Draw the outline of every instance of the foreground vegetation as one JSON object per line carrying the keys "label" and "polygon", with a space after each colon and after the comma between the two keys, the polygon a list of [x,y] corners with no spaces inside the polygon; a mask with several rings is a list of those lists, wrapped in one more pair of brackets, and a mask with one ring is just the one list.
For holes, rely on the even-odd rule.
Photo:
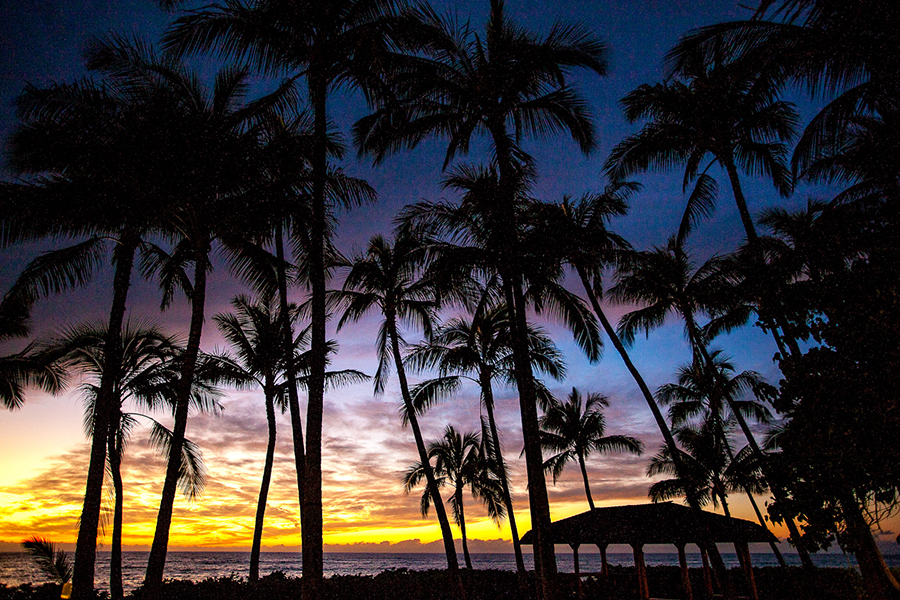
{"label": "foreground vegetation", "polygon": [[[414,571],[395,569],[372,576],[353,575],[333,576],[325,580],[322,589],[322,600],[451,600],[456,592],[450,587],[448,573],[442,570]],[[820,569],[810,574],[799,567],[788,568],[767,567],[754,569],[760,597],[772,600],[819,600],[852,598],[861,594],[861,581],[858,573],[851,569]],[[300,578],[290,578],[277,571],[254,582],[233,576],[206,580],[198,582],[168,580],[162,587],[161,598],[168,600],[293,600],[300,597]],[[516,586],[516,572],[495,570],[463,570],[461,573],[467,600],[533,600],[533,593],[524,593]],[[582,580],[582,594],[584,599],[625,600],[637,598],[634,567],[611,566],[608,579],[591,576]],[[651,594],[656,597],[677,598],[683,596],[680,569],[672,566],[652,566],[647,568]],[[59,596],[59,585],[48,584],[37,587],[25,586],[14,588],[0,587],[0,600],[56,600]],[[560,598],[578,598],[574,575],[563,573],[560,577]],[[699,600],[704,599],[702,569],[691,569],[693,596]],[[743,577],[738,568],[729,572],[736,586],[742,586]],[[126,597],[141,600],[146,596],[139,590]],[[95,597],[104,598],[106,594],[101,592]]]}

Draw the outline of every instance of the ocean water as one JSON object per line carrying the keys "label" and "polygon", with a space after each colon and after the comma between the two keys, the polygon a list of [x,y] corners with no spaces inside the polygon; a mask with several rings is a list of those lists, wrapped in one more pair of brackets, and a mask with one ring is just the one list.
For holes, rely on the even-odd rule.
{"label": "ocean water", "polygon": [[[437,553],[326,553],[324,557],[325,575],[374,575],[386,570],[403,568],[413,570],[441,569],[446,567],[445,555]],[[168,552],[165,578],[200,581],[205,579],[231,576],[247,578],[249,564],[249,552]],[[0,583],[11,587],[27,583],[38,584],[49,581],[29,555],[22,553],[0,553]],[[292,578],[301,575],[301,554],[296,552],[263,552],[260,561],[260,575],[264,576],[275,571],[281,571]],[[126,593],[137,589],[143,578],[149,552],[123,552],[123,582]],[[472,554],[473,568],[480,569],[515,570],[514,555],[499,554]],[[852,556],[840,554],[818,554],[813,557],[816,564],[823,567],[841,567],[856,566]],[[108,552],[98,552],[98,557],[95,583],[98,589],[108,589]],[[662,565],[678,566],[678,556],[673,553],[645,553],[645,563],[651,566]],[[581,572],[595,572],[600,570],[600,555],[581,552],[579,563]],[[611,565],[634,566],[632,553],[607,553]],[[777,564],[772,553],[753,553],[752,558],[753,566],[773,566]],[[557,553],[557,561],[561,572],[573,572],[572,554]],[[700,554],[687,553],[688,567],[702,567]],[[737,556],[732,553],[722,553],[724,561],[729,568],[738,566]],[[900,567],[900,555],[885,555],[888,566]],[[800,565],[796,554],[784,554],[788,564]],[[524,554],[526,568],[533,569],[532,554]]]}

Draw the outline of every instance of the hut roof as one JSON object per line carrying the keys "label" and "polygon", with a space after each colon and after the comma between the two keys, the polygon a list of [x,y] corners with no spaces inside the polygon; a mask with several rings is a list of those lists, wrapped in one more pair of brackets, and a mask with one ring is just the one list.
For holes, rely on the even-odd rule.
{"label": "hut roof", "polygon": [[[668,502],[660,503],[596,508],[591,511],[569,517],[552,523],[551,530],[555,544],[668,544],[697,543],[701,538],[699,524],[690,508]],[[776,539],[767,529],[749,521],[702,511],[703,518],[715,542],[768,542]],[[528,531],[521,539],[522,544],[533,544],[532,532]]]}

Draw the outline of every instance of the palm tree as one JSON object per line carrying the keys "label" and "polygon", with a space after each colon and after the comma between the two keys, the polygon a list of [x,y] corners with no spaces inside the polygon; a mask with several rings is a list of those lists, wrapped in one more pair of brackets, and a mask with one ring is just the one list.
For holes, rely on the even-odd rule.
{"label": "palm tree", "polygon": [[279,393],[280,376],[285,367],[284,355],[281,340],[281,320],[278,311],[272,307],[272,303],[259,300],[252,302],[248,297],[240,295],[231,300],[234,313],[217,314],[214,319],[219,330],[237,354],[237,359],[221,357],[246,377],[246,383],[260,386],[263,391],[268,432],[268,437],[262,481],[260,489],[250,557],[249,580],[254,583],[259,577],[259,559],[265,510],[274,459],[276,436],[276,403],[283,412],[285,408],[284,395]]}
{"label": "palm tree", "polygon": [[651,460],[647,469],[647,476],[652,477],[660,474],[675,475],[672,479],[659,480],[650,487],[648,494],[653,502],[662,502],[678,497],[693,494],[703,506],[711,503],[715,508],[721,504],[727,517],[731,515],[727,499],[728,492],[735,488],[727,480],[726,471],[729,465],[725,448],[728,442],[716,429],[713,423],[705,422],[697,429],[687,426],[677,428],[675,434],[681,445],[682,462],[687,466],[687,474],[676,472],[671,454],[665,446]]}
{"label": "palm tree", "polygon": [[[173,207],[166,217],[168,231],[173,231],[174,245],[170,254],[157,247],[144,270],[159,274],[164,293],[162,304],[164,308],[172,302],[176,286],[186,289],[192,306],[191,323],[180,374],[171,449],[145,584],[146,593],[151,597],[157,596],[162,579],[192,382],[195,374],[204,313],[207,275],[211,266],[209,254],[215,239],[227,244],[249,235],[248,226],[265,221],[254,213],[263,209],[251,203],[243,192],[258,175],[253,157],[257,140],[250,125],[253,119],[277,104],[291,89],[285,85],[271,95],[252,103],[241,103],[247,92],[247,72],[235,69],[225,69],[217,75],[211,92],[204,90],[198,78],[183,65],[173,59],[159,60],[145,44],[112,37],[99,43],[90,52],[89,66],[122,79],[130,86],[152,96],[161,113],[158,123],[173,164],[166,176],[173,185]],[[232,263],[239,261],[240,245],[230,247]],[[77,558],[74,594],[79,595],[77,568]],[[186,267],[193,267],[193,276],[187,276]]]}
{"label": "palm tree", "polygon": [[630,452],[638,455],[642,453],[642,443],[634,437],[619,435],[605,436],[606,423],[603,409],[609,406],[608,398],[597,393],[589,393],[584,400],[578,389],[574,387],[564,403],[554,399],[540,420],[541,432],[541,441],[543,449],[555,453],[544,461],[544,469],[552,474],[555,484],[568,461],[577,461],[580,467],[589,506],[591,510],[595,508],[589,485],[586,464],[586,459],[591,453]]}
{"label": "palm tree", "polygon": [[[365,255],[356,257],[352,262],[342,290],[337,297],[347,306],[338,323],[338,329],[348,322],[358,320],[373,307],[378,307],[384,318],[377,336],[377,347],[379,363],[374,382],[376,394],[384,391],[392,361],[397,371],[404,405],[404,416],[413,432],[421,465],[430,464],[407,380],[401,349],[405,342],[398,331],[398,321],[421,327],[426,335],[430,336],[435,306],[432,283],[418,277],[425,257],[425,248],[408,229],[401,229],[392,244],[378,235],[371,239]],[[449,569],[458,579],[458,562],[449,524],[439,493],[435,474],[427,467],[424,472],[428,490],[432,497],[442,534]],[[461,582],[457,579],[461,593]]]}
{"label": "palm tree", "polygon": [[[122,347],[115,354],[119,361],[115,368],[116,378],[113,383],[113,405],[106,408],[112,413],[103,419],[109,423],[108,430],[101,430],[95,424],[101,420],[99,397],[107,363],[105,359],[107,334],[103,325],[86,324],[70,328],[56,339],[43,345],[41,352],[46,358],[62,368],[79,371],[86,380],[82,387],[85,404],[85,427],[88,437],[102,436],[107,449],[107,466],[112,480],[115,500],[110,563],[110,593],[113,598],[123,598],[122,565],[123,487],[121,466],[129,436],[142,418],[151,423],[150,442],[161,454],[168,455],[172,433],[156,420],[144,414],[124,412],[124,405],[129,402],[152,411],[174,408],[174,383],[178,377],[178,365],[182,349],[172,337],[165,335],[155,326],[133,325],[128,322],[119,337]],[[187,439],[181,451],[179,486],[190,500],[199,495],[204,485],[206,472],[199,448]],[[223,376],[204,358],[192,391],[192,403],[198,410],[215,412],[220,409],[217,398],[220,393],[213,383]]]}
{"label": "palm tree", "polygon": [[[611,297],[620,302],[645,303],[644,307],[626,314],[619,323],[619,334],[629,344],[640,329],[647,332],[663,324],[669,314],[677,314],[684,323],[684,332],[693,352],[693,362],[701,365],[715,391],[715,396],[725,402],[740,427],[777,498],[784,494],[767,471],[765,459],[743,414],[734,404],[734,399],[724,392],[728,387],[708,350],[708,335],[695,319],[699,313],[714,314],[728,284],[721,268],[721,259],[714,257],[695,270],[685,250],[672,239],[666,248],[657,248],[649,252],[636,253],[623,263],[617,275],[618,282],[610,291]],[[812,568],[812,562],[807,552],[799,544],[800,536],[795,524],[788,518],[787,525],[805,567]]]}
{"label": "palm tree", "polygon": [[[100,262],[105,237],[115,239],[113,255],[115,271],[106,347],[118,349],[135,255],[146,236],[160,227],[173,191],[178,189],[167,176],[174,172],[171,135],[164,135],[166,128],[161,126],[166,107],[151,89],[129,85],[127,73],[105,72],[102,86],[89,81],[53,86],[45,90],[29,87],[17,102],[23,123],[11,138],[11,163],[18,172],[43,175],[35,184],[4,186],[14,199],[13,210],[4,215],[4,238],[7,242],[53,236],[57,238],[88,236],[87,240],[37,258],[16,282],[17,293],[25,295],[30,302],[72,286],[84,284]],[[93,588],[94,561],[106,452],[105,435],[94,437],[76,551],[73,584],[75,598],[86,597]],[[117,358],[114,351],[105,355],[108,382],[101,382],[100,406],[110,406]],[[105,430],[107,410],[99,410],[96,428]]]}
{"label": "palm tree", "polygon": [[[720,47],[718,52],[709,53],[699,52],[682,58],[677,71],[668,82],[654,85],[644,84],[621,100],[628,121],[648,120],[640,132],[625,139],[612,150],[605,166],[611,181],[621,180],[633,173],[653,168],[665,168],[685,163],[684,190],[696,179],[697,185],[687,204],[678,237],[681,244],[695,222],[712,212],[715,206],[716,184],[709,170],[717,164],[726,172],[747,240],[758,265],[763,264],[757,233],[743,191],[738,168],[750,175],[770,177],[781,196],[787,196],[792,192],[793,179],[787,163],[787,143],[792,138],[798,121],[798,116],[791,103],[777,99],[784,84],[783,72],[757,63],[731,61],[729,55]],[[784,341],[794,355],[799,354],[795,334],[782,315],[781,301],[773,285],[768,285],[762,315],[765,322],[775,323],[771,330],[780,346]]]}
{"label": "palm tree", "polygon": [[396,3],[392,0],[341,0],[325,4],[308,0],[225,0],[178,18],[167,37],[167,48],[180,54],[196,50],[217,49],[221,55],[243,59],[265,73],[287,72],[294,78],[306,76],[309,102],[313,112],[312,193],[309,225],[309,278],[311,290],[311,336],[312,366],[307,409],[307,431],[303,473],[303,491],[299,492],[303,525],[304,598],[317,598],[323,574],[322,551],[321,452],[326,356],[326,258],[327,228],[331,207],[326,191],[328,164],[328,99],[330,90],[345,83],[367,90],[372,89],[387,50],[386,38]]}
{"label": "palm tree", "polygon": [[[288,384],[287,377],[295,376],[295,383],[305,384],[308,376],[298,378],[296,374],[308,371],[308,355],[299,354],[299,349],[308,342],[308,329],[301,332],[292,342],[294,357],[289,371],[282,348],[282,319],[274,298],[251,300],[246,296],[240,295],[231,300],[235,313],[222,313],[214,317],[217,327],[237,354],[236,358],[228,355],[218,356],[217,360],[239,377],[234,381],[241,387],[259,386],[263,390],[268,431],[268,439],[262,480],[259,494],[250,560],[249,579],[256,582],[259,578],[259,562],[266,504],[273,466],[276,437],[276,405],[283,413],[287,406],[285,399]],[[354,370],[344,370],[336,372],[327,372],[327,382],[335,384],[366,380],[366,375]],[[294,306],[290,305],[290,323],[296,319],[297,312]]]}
{"label": "palm tree", "polygon": [[[743,453],[751,457],[738,461],[729,439],[736,418],[728,412],[733,409],[740,411],[744,419],[752,419],[759,423],[771,423],[771,413],[760,400],[773,400],[776,395],[776,389],[764,381],[760,374],[754,371],[744,371],[734,375],[735,368],[729,359],[717,350],[709,353],[717,373],[711,375],[704,364],[693,362],[678,369],[676,382],[662,385],[657,392],[657,397],[661,404],[670,405],[669,416],[673,426],[681,431],[685,426],[692,431],[720,437],[718,443],[699,440],[697,448],[702,455],[703,448],[716,449],[725,455],[720,459],[729,461],[724,468],[731,471],[734,489],[745,491],[761,525],[767,526],[753,495],[766,491],[764,483],[757,475],[758,467],[747,470],[752,460],[752,449],[748,446]],[[769,543],[781,566],[786,566],[775,543]],[[688,455],[697,456],[692,450]],[[688,443],[682,439],[682,447]]]}
{"label": "palm tree", "polygon": [[641,131],[619,143],[608,157],[605,167],[612,181],[619,181],[636,172],[685,164],[684,183],[685,190],[695,179],[705,193],[693,194],[685,212],[687,223],[711,211],[714,206],[714,185],[707,172],[717,163],[726,172],[747,239],[753,245],[757,240],[757,234],[743,193],[738,167],[749,174],[769,176],[780,194],[787,196],[792,190],[792,180],[788,166],[786,141],[791,139],[799,117],[790,103],[776,99],[783,85],[783,78],[777,70],[753,69],[744,63],[731,62],[723,51],[711,56],[699,52],[682,60],[674,77],[664,83],[640,86],[621,101],[627,119],[631,122],[648,119]]}
{"label": "palm tree", "polygon": [[[547,36],[540,38],[509,20],[503,0],[492,0],[483,38],[466,24],[458,25],[452,17],[443,18],[426,6],[407,12],[421,50],[408,64],[387,79],[397,101],[386,102],[378,111],[357,123],[354,132],[358,147],[381,161],[389,153],[405,146],[411,147],[433,134],[449,138],[444,167],[460,152],[468,152],[473,134],[485,134],[490,142],[499,175],[498,213],[506,216],[498,233],[498,250],[513,245],[516,235],[515,202],[522,163],[530,160],[518,143],[524,136],[568,132],[585,153],[594,148],[594,131],[584,101],[566,81],[568,69],[587,68],[602,76],[605,72],[605,46],[581,26],[556,23]],[[555,598],[555,552],[549,537],[550,518],[538,436],[536,395],[528,361],[526,334],[526,313],[522,275],[517,272],[513,255],[500,268],[506,299],[514,316],[514,351],[522,415],[536,556],[544,597]]]}
{"label": "palm tree", "polygon": [[[447,501],[451,508],[454,519],[461,532],[466,569],[473,569],[468,547],[465,520],[463,491],[468,486],[474,498],[480,499],[487,508],[489,516],[495,521],[499,521],[505,515],[500,484],[491,464],[489,453],[476,432],[461,434],[448,424],[442,438],[429,444],[427,454],[429,459],[435,459],[434,467],[429,462],[427,468],[420,462],[413,464],[404,475],[403,480],[404,488],[407,494],[425,479],[429,470],[433,472],[438,489],[449,483],[453,488],[453,493]],[[426,489],[423,493],[420,504],[422,514],[426,517],[433,499],[430,490]]]}
{"label": "palm tree", "polygon": [[[412,390],[416,410],[422,410],[432,402],[455,392],[463,379],[469,379],[479,385],[481,392],[481,401],[487,413],[490,440],[508,518],[520,581],[524,585],[525,567],[514,513],[505,463],[502,453],[499,433],[494,412],[493,381],[498,380],[504,384],[514,384],[510,330],[510,315],[505,306],[489,307],[489,296],[486,290],[472,319],[454,318],[436,328],[429,339],[411,348],[405,360],[406,364],[417,370],[437,369],[439,379],[424,382]],[[559,380],[566,371],[559,352],[548,337],[540,329],[529,327],[529,343],[535,368]]]}

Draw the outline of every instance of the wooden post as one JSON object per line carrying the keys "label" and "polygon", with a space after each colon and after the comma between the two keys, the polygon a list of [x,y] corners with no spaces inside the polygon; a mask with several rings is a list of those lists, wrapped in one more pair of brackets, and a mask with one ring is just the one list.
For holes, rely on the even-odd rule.
{"label": "wooden post", "polygon": [[706,590],[707,597],[712,597],[714,593],[713,590],[712,579],[707,551],[704,545],[700,545],[701,554],[703,566],[704,579],[704,583]]}
{"label": "wooden post", "polygon": [[607,543],[597,544],[597,546],[601,555],[601,573],[604,578],[608,578],[609,572],[606,550],[608,545]]}
{"label": "wooden post", "polygon": [[693,600],[693,597],[690,576],[687,563],[685,551],[685,542],[678,542],[676,545],[678,553],[685,596],[686,600]]}
{"label": "wooden post", "polygon": [[734,544],[738,556],[741,557],[741,561],[745,576],[747,580],[752,600],[759,600],[757,588],[755,582],[749,547],[747,542],[735,542]]}
{"label": "wooden post", "polygon": [[574,571],[576,582],[576,587],[578,598],[582,598],[583,596],[581,579],[580,575],[579,552],[578,554],[579,544],[575,543],[571,543],[569,544],[573,551],[573,557]]}
{"label": "wooden post", "polygon": [[636,571],[637,572],[639,597],[643,600],[649,600],[649,589],[646,570],[642,548],[643,544],[639,543],[632,543],[633,552]]}

